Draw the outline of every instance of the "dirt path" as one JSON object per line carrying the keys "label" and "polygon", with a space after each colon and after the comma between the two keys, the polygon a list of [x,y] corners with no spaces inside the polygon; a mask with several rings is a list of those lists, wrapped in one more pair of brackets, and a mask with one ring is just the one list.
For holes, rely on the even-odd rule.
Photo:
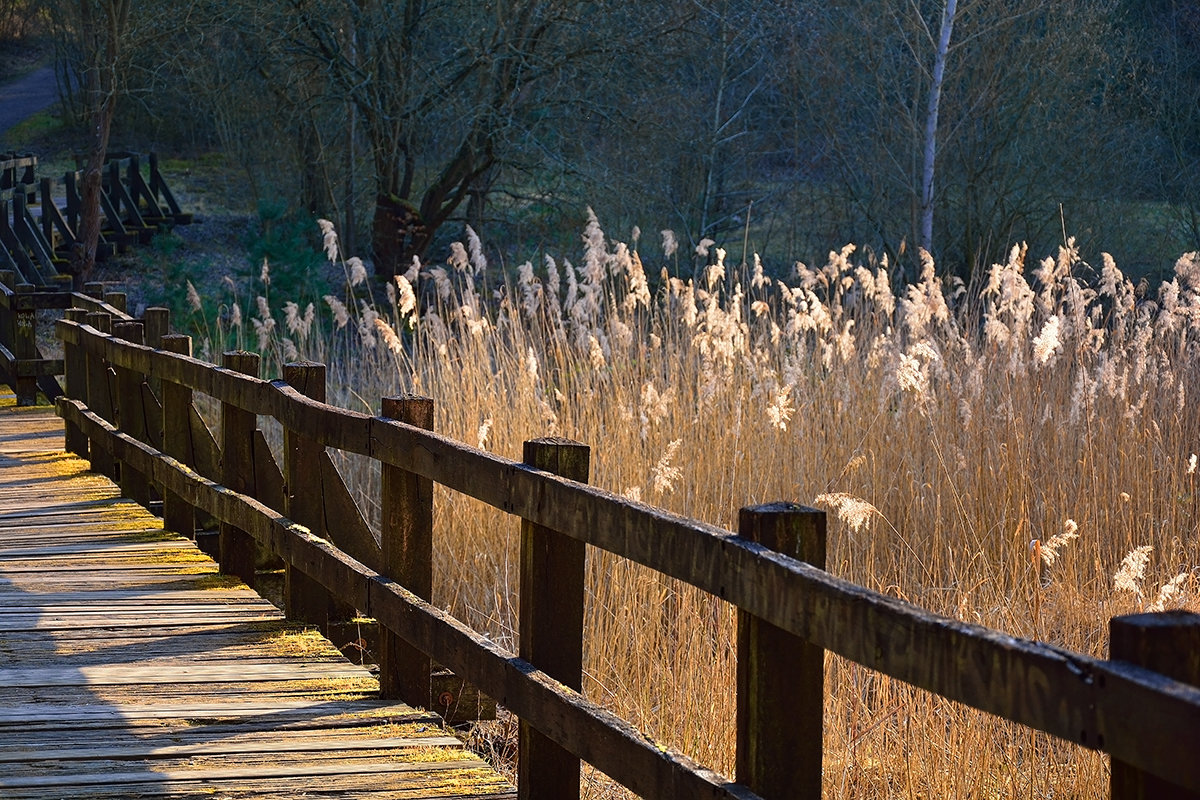
{"label": "dirt path", "polygon": [[53,66],[45,66],[13,82],[0,87],[0,151],[8,149],[11,145],[7,140],[7,132],[12,127],[53,104],[57,99],[57,86]]}

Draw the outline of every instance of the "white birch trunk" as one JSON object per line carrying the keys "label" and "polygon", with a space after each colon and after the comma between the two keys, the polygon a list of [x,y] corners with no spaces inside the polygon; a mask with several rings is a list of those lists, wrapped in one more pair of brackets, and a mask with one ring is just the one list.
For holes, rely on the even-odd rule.
{"label": "white birch trunk", "polygon": [[932,239],[934,208],[934,186],[938,117],[943,81],[957,7],[957,0],[947,0],[936,49],[926,115],[923,148],[923,160],[921,190],[920,246],[927,251],[932,251]]}

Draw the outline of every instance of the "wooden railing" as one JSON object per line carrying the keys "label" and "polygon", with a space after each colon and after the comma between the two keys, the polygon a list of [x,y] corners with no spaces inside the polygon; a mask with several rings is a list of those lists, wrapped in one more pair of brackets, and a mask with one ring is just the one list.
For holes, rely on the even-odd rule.
{"label": "wooden railing", "polygon": [[[0,382],[7,383],[14,391],[18,406],[35,405],[39,390],[52,402],[62,391],[55,377],[64,374],[64,359],[44,357],[38,346],[39,332],[38,310],[63,310],[74,307],[106,313],[117,319],[130,319],[125,313],[125,294],[120,292],[106,292],[103,283],[87,284],[85,293],[70,292],[70,277],[56,289],[40,288],[31,284],[19,282],[16,272],[0,269]],[[165,308],[149,312],[151,319],[159,319],[166,326]]]}
{"label": "wooden railing", "polygon": [[[683,798],[816,798],[820,796],[824,651],[830,651],[928,691],[1113,756],[1113,797],[1200,797],[1200,616],[1180,613],[1123,617],[1111,621],[1112,660],[1102,660],[940,616],[825,573],[825,519],[821,512],[786,503],[741,509],[737,533],[655,509],[586,485],[589,450],[578,443],[555,439],[529,441],[519,464],[431,432],[432,400],[410,397],[384,398],[380,417],[354,413],[324,404],[324,367],[306,363],[287,365],[282,380],[260,381],[254,354],[226,353],[221,368],[191,358],[189,337],[163,336],[160,350],[140,344],[139,323],[110,326],[106,314],[74,309],[58,327],[64,344],[67,392],[57,404],[74,442],[136,498],[161,493],[167,526],[188,533],[198,510],[220,521],[221,568],[253,582],[256,543],[283,557],[287,572],[286,611],[295,618],[322,624],[336,601],[375,618],[383,628],[380,684],[387,695],[430,705],[430,658],[452,669],[519,717],[519,793],[524,798],[576,798],[581,758],[641,796]],[[585,556],[589,546],[616,554],[723,598],[739,608],[736,783],[660,746],[580,693]],[[509,652],[429,603],[435,482],[522,519],[518,654]],[[383,465],[381,545],[377,543],[346,494],[326,447],[370,457]],[[192,405],[193,391],[209,395],[221,404],[220,441],[213,440]],[[277,419],[284,431],[283,464],[277,467],[256,424],[258,416]]]}
{"label": "wooden railing", "polygon": [[[37,157],[0,154],[0,268],[15,272],[21,282],[51,289],[71,285],[71,276],[65,273],[77,244],[82,202],[79,187],[82,181],[82,172],[66,172],[60,180],[37,176]],[[132,153],[108,153],[98,200],[103,224],[97,247],[97,260],[103,260],[114,252],[126,252],[131,245],[148,243],[156,232],[193,221],[193,215],[182,211],[160,171],[156,154],[149,155],[149,181],[143,176],[140,155]],[[40,203],[40,214],[36,216],[32,209]],[[57,196],[62,198],[63,209],[58,206]]]}

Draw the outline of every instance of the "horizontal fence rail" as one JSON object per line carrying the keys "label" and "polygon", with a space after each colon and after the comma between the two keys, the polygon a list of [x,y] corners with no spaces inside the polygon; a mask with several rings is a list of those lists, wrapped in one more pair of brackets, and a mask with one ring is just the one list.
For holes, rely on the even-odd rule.
{"label": "horizontal fence rail", "polygon": [[[1193,757],[1200,727],[1200,690],[1197,675],[1155,671],[1123,660],[1101,660],[948,618],[833,576],[813,564],[823,561],[823,516],[818,544],[787,548],[807,561],[780,552],[770,536],[753,542],[755,526],[808,512],[790,505],[742,510],[742,535],[638,503],[557,474],[571,469],[516,462],[471,447],[415,424],[333,408],[303,378],[306,365],[292,365],[289,380],[271,380],[121,339],[70,318],[57,326],[66,351],[163,385],[210,395],[229,413],[273,417],[285,428],[285,476],[300,482],[296,458],[313,459],[327,447],[370,457],[397,471],[468,495],[565,540],[599,548],[710,592],[801,645],[831,652],[938,695],[1107,754],[1126,769],[1161,777],[1200,797],[1200,759]],[[283,488],[287,509],[270,507],[180,461],[134,436],[125,421],[114,429],[110,414],[75,399],[61,398],[60,415],[113,458],[176,497],[263,544],[318,587],[377,619],[387,631],[474,683],[559,748],[591,764],[641,795],[653,797],[819,797],[821,658],[816,658],[817,714],[808,731],[777,731],[781,740],[816,739],[816,795],[811,774],[795,783],[778,782],[752,751],[756,737],[742,728],[756,724],[739,674],[738,783],[733,783],[648,740],[622,720],[584,699],[558,667],[549,667],[538,654],[520,659],[467,628],[385,573],[383,554],[367,545],[334,546],[343,533],[329,530],[328,539],[313,532],[296,486]],[[548,759],[568,774],[576,761]],[[558,796],[522,787],[522,796]],[[168,409],[164,407],[160,430],[171,426]],[[526,544],[523,532],[523,615]],[[776,764],[774,770],[795,770],[794,764]],[[795,659],[812,661],[801,646]]]}
{"label": "horizontal fence rail", "polygon": [[[125,294],[117,292],[105,292],[102,283],[87,284],[88,293],[41,288],[19,281],[13,270],[0,270],[0,381],[7,382],[15,392],[18,406],[35,405],[39,389],[51,401],[63,391],[55,378],[65,372],[64,360],[45,357],[38,348],[39,332],[38,311],[77,308],[109,314],[114,319],[130,319],[125,312]],[[166,308],[146,312],[150,318],[158,317],[165,326]]]}

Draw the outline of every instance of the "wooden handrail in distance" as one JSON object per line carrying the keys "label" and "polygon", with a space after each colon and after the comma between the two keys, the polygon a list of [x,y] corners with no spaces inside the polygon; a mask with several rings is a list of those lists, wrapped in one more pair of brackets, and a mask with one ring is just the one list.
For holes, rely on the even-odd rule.
{"label": "wooden handrail in distance", "polygon": [[[743,612],[805,642],[947,698],[1099,751],[1193,791],[1200,791],[1200,762],[1188,750],[1200,725],[1200,688],[1123,660],[1106,661],[944,617],[830,575],[814,565],[722,529],[627,500],[597,488],[493,455],[416,426],[333,408],[280,381],[261,381],[182,356],[124,343],[78,323],[61,322],[60,333],[66,343],[119,365],[190,387],[251,413],[270,415],[307,440],[367,456],[468,495],[555,533],[605,550],[684,581],[731,602]],[[61,413],[102,444],[111,443],[119,458],[153,471],[154,479],[195,505],[269,543],[290,565],[493,696],[546,736],[640,794],[658,797],[747,797],[753,794],[645,741],[626,724],[579,697],[577,693],[465,628],[408,590],[246,496],[203,480],[153,449],[117,432],[75,401],[61,401]]]}

